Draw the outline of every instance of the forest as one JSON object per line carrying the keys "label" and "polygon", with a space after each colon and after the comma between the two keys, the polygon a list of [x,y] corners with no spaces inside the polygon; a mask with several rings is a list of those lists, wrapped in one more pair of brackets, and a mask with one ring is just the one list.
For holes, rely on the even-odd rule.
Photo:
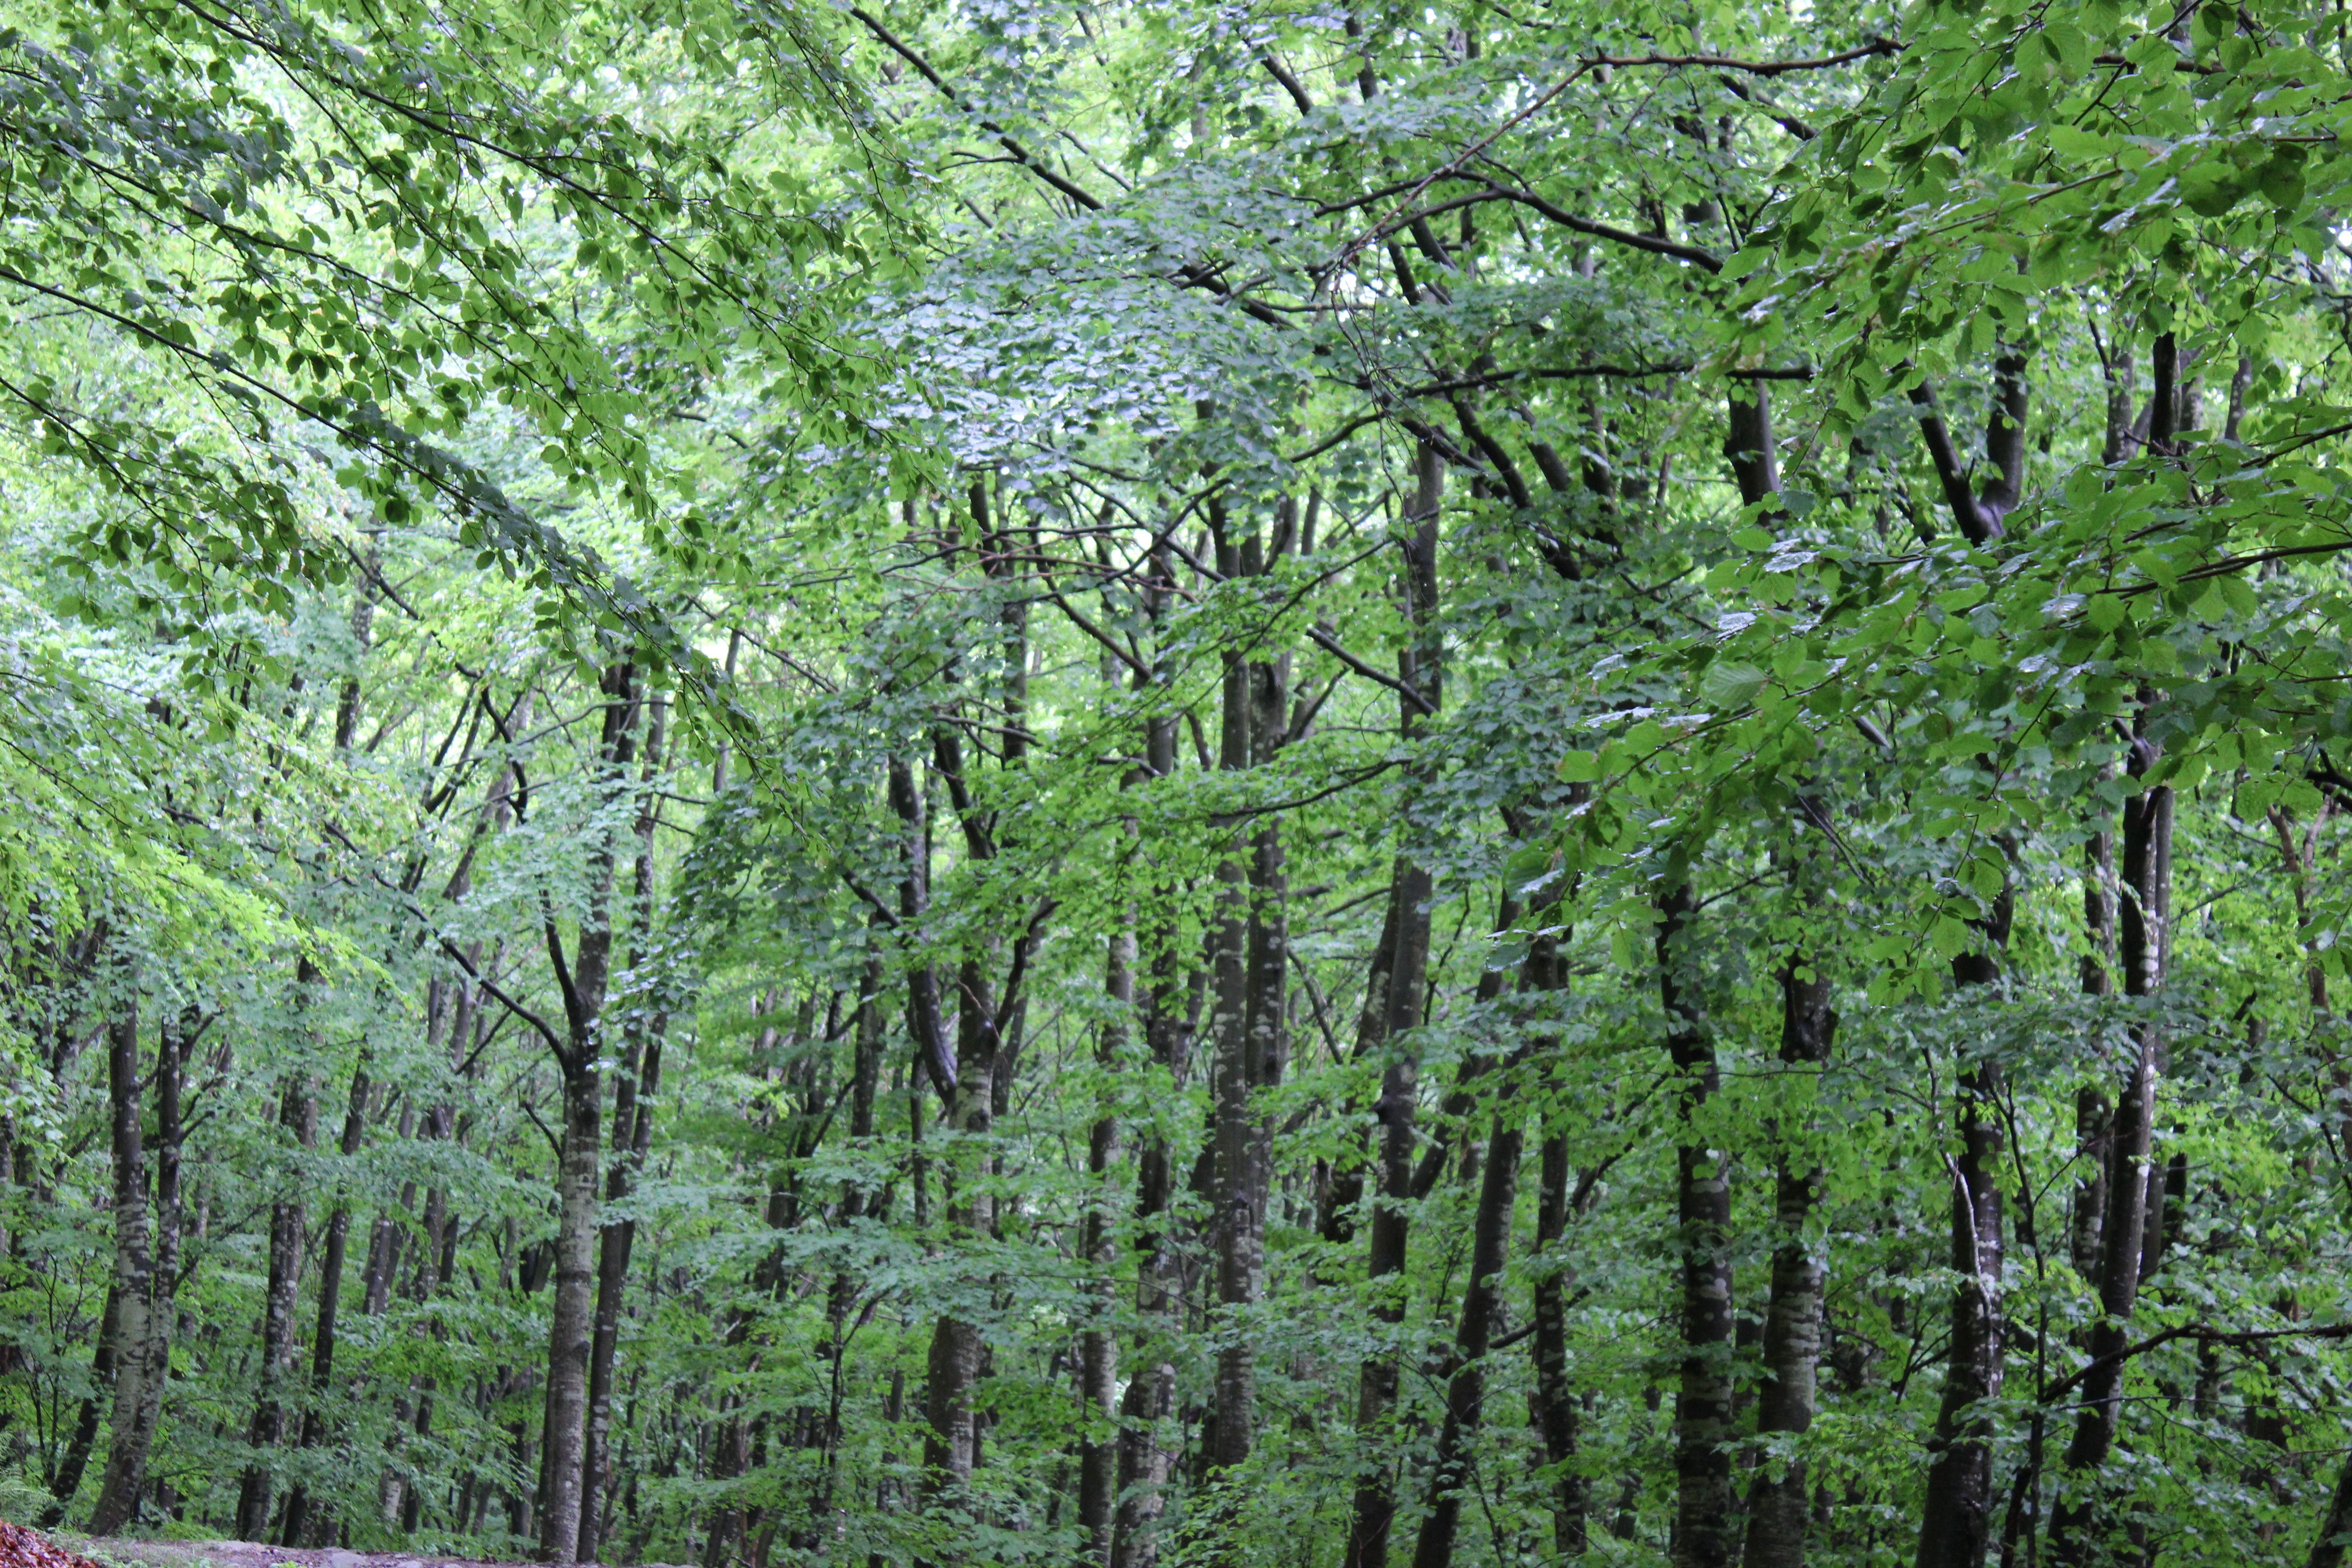
{"label": "forest", "polygon": [[2342,1567],[2352,1549],[2352,1033],[2331,999],[2352,984],[2352,11],[2321,0],[11,0],[0,24],[0,1517],[84,1536],[530,1562],[747,1568]]}

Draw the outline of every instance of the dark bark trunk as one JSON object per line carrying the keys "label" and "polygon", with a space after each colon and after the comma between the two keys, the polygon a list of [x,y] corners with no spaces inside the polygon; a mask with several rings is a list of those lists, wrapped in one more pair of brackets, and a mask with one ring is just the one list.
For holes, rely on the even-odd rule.
{"label": "dark bark trunk", "polygon": [[[1961,1152],[1952,1167],[1951,1264],[1962,1279],[1953,1300],[1945,1382],[1929,1450],[1930,1459],[1916,1568],[1980,1568],[1989,1547],[1992,1493],[1992,1427],[1982,1404],[1999,1394],[2002,1375],[2005,1331],[2000,1288],[2004,1232],[2000,1185],[2004,1140],[1999,1105],[2002,1081],[1998,1062],[1982,1061],[1958,1075],[1955,1094]],[[1982,988],[1996,985],[2011,919],[2012,894],[2006,880],[1979,931],[1986,949],[1953,959],[1953,974],[1958,986]]]}
{"label": "dark bark trunk", "polygon": [[1501,1297],[1502,1273],[1507,1262],[1523,1140],[1523,1127],[1509,1102],[1507,1086],[1489,1134],[1473,1227],[1471,1274],[1460,1310],[1454,1350],[1456,1370],[1448,1386],[1446,1410],[1429,1483],[1429,1504],[1415,1542],[1412,1568],[1450,1568],[1468,1470],[1468,1452],[1483,1420],[1487,1355]]}
{"label": "dark bark trunk", "polygon": [[92,1359],[90,1395],[81,1402],[73,1428],[55,1475],[47,1479],[54,1501],[37,1521],[46,1530],[62,1525],[81,1482],[100,1426],[101,1398],[110,1398],[116,1373],[115,1352],[119,1334],[119,1287],[110,1283]]}
{"label": "dark bark trunk", "polygon": [[2352,1546],[2352,1455],[2347,1455],[2342,1465],[2336,1486],[2307,1561],[2306,1568],[2342,1568],[2347,1560],[2347,1546]]}
{"label": "dark bark trunk", "polygon": [[[960,1234],[978,1238],[993,1229],[993,1199],[982,1191],[978,1148],[992,1131],[997,1047],[995,1001],[979,959],[967,957],[959,966],[956,1074],[950,1127],[960,1136],[948,1159],[950,1222]],[[984,1347],[980,1326],[950,1312],[937,1319],[929,1352],[925,1462],[927,1492],[935,1499],[961,1499],[977,1467],[980,1435],[972,1393],[981,1374]]]}
{"label": "dark bark trunk", "polygon": [[[331,1382],[336,1348],[338,1312],[351,1222],[351,1210],[339,1197],[330,1217],[321,1251],[320,1288],[309,1386],[309,1401],[300,1427],[299,1443],[306,1449],[317,1447],[325,1439],[328,1419],[322,1405]],[[355,1067],[338,1150],[347,1163],[357,1154],[362,1143],[371,1086],[364,1062]],[[293,1546],[304,1544],[311,1525],[313,1507],[307,1487],[298,1481],[289,1495],[279,1543]]]}
{"label": "dark bark trunk", "polygon": [[[253,1454],[241,1479],[236,1524],[237,1539],[257,1542],[266,1539],[271,1517],[274,1478],[268,1455],[284,1438],[284,1397],[290,1387],[297,1350],[296,1314],[305,1231],[305,1206],[299,1196],[308,1173],[290,1172],[281,1178],[289,1182],[292,1193],[272,1204],[260,1359],[260,1382],[247,1437]],[[289,1078],[282,1087],[278,1117],[280,1129],[291,1134],[297,1147],[307,1152],[316,1143],[316,1103],[306,1082]],[[302,965],[301,984],[315,984],[318,977],[306,960]]]}
{"label": "dark bark trunk", "polygon": [[[2146,1265],[2151,1260],[2150,1230],[2161,1225],[2162,1174],[2150,1154],[2162,1034],[2156,1010],[2167,962],[2173,805],[2170,788],[2158,785],[2126,800],[2116,945],[2126,995],[2140,1005],[2134,1026],[2134,1054],[2116,1102],[2109,1139],[2105,1198],[2096,1279],[2101,1311],[2086,1340],[2093,1363],[2082,1386],[2075,1426],[2063,1457],[2064,1493],[2053,1517],[2050,1542],[2053,1563],[2070,1568],[2097,1555],[2105,1515],[2100,1472],[2115,1445],[2120,1420],[2125,1348]],[[2157,760],[2157,747],[2143,736],[2135,736],[2128,765],[2132,776],[2142,778]],[[2168,420],[2152,422],[2150,443],[2159,450],[2171,437]],[[2156,375],[2159,403],[2171,378],[2166,357],[2160,351]]]}
{"label": "dark bark trunk", "polygon": [[[1536,1378],[1536,1407],[1547,1463],[1558,1470],[1552,1485],[1554,1552],[1560,1557],[1578,1556],[1587,1551],[1590,1536],[1591,1481],[1578,1471],[1582,1408],[1569,1376],[1567,1302],[1564,1268],[1554,1266],[1538,1274],[1535,1282],[1531,1343]],[[1536,1244],[1538,1256],[1559,1243],[1566,1234],[1570,1205],[1570,1156],[1566,1136],[1547,1131],[1540,1151],[1540,1188]]]}
{"label": "dark bark trunk", "polygon": [[[1143,1137],[1137,1163],[1138,1333],[1137,1363],[1120,1406],[1110,1568],[1151,1568],[1157,1551],[1156,1528],[1162,1510],[1171,1457],[1160,1439],[1160,1426],[1172,1412],[1176,1372],[1163,1336],[1174,1298],[1178,1259],[1167,1222],[1173,1188],[1173,1173],[1168,1143],[1155,1122]],[[1160,931],[1148,958],[1150,978],[1142,996],[1141,1028],[1154,1066],[1180,1087],[1187,1077],[1190,1028],[1183,1005],[1184,982],[1176,931]],[[1146,724],[1146,764],[1155,778],[1171,778],[1177,768],[1176,720],[1157,714]],[[1156,555],[1149,601],[1156,615],[1164,605],[1168,574],[1164,555]]]}
{"label": "dark bark trunk", "polygon": [[[1094,1320],[1082,1331],[1078,1371],[1081,1397],[1087,1407],[1088,1426],[1079,1447],[1078,1523],[1085,1542],[1081,1561],[1108,1564],[1112,1547],[1118,1448],[1112,1424],[1116,1418],[1118,1341],[1108,1320],[1113,1301],[1115,1259],[1105,1186],[1118,1152],[1118,1121],[1108,1110],[1093,1124],[1088,1142],[1088,1172],[1093,1195],[1083,1222],[1080,1257],[1091,1274]],[[1115,1013],[1101,1026],[1097,1060],[1108,1077],[1115,1078],[1122,1066],[1134,996],[1135,941],[1125,931],[1108,938],[1105,986]]]}
{"label": "dark bark trunk", "polygon": [[[1418,1083],[1418,1059],[1399,1039],[1420,1025],[1430,942],[1432,874],[1407,848],[1394,894],[1396,924],[1383,1042],[1389,1058],[1375,1113],[1379,1125],[1377,1198],[1369,1226],[1367,1277],[1375,1320],[1387,1326],[1402,1323],[1405,1307],[1402,1277],[1408,1251]],[[1401,684],[1418,696],[1400,697],[1400,729],[1408,747],[1418,738],[1424,714],[1435,714],[1441,701],[1443,668],[1437,619],[1437,556],[1444,472],[1437,452],[1424,442],[1416,447],[1415,524],[1401,573],[1412,639],[1398,657]],[[1344,1562],[1346,1568],[1384,1568],[1399,1479],[1393,1464],[1368,1457],[1387,1448],[1384,1429],[1395,1402],[1400,1370],[1392,1355],[1367,1357],[1360,1371],[1355,1428],[1360,1470]]]}
{"label": "dark bark trunk", "polygon": [[[1821,1161],[1809,1150],[1797,1153],[1784,1148],[1776,1169],[1776,1224],[1780,1238],[1773,1255],[1769,1300],[1763,1341],[1764,1382],[1758,1397],[1758,1436],[1786,1434],[1801,1439],[1815,1415],[1817,1375],[1822,1342],[1823,1271],[1806,1233],[1824,1180]],[[1744,1568],[1804,1568],[1811,1501],[1802,1449],[1781,1469],[1769,1464],[1751,1488]],[[1784,966],[1780,976],[1783,1007],[1780,1060],[1793,1070],[1817,1069],[1829,1059],[1835,1026],[1829,983],[1811,964],[1810,955],[1800,954]],[[1782,1137],[1810,1145],[1815,1128],[1784,1129]]]}
{"label": "dark bark trunk", "polygon": [[[1676,1520],[1672,1557],[1677,1568],[1726,1568],[1735,1540],[1731,1455],[1733,1310],[1731,1269],[1727,1250],[1730,1196],[1728,1174],[1721,1153],[1686,1136],[1676,1152],[1683,1352],[1675,1409]],[[1718,1068],[1694,991],[1689,934],[1696,902],[1686,880],[1658,898],[1655,938],[1661,1000],[1670,1059],[1681,1078],[1680,1113],[1687,1127],[1719,1089]]]}

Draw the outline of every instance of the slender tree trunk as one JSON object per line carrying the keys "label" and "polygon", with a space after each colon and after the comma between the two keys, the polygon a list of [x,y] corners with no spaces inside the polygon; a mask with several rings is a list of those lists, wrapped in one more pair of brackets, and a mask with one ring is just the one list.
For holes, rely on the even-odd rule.
{"label": "slender tree trunk", "polygon": [[1468,1449],[1475,1439],[1483,1419],[1487,1355],[1501,1298],[1524,1135],[1521,1121],[1509,1103],[1507,1086],[1496,1111],[1487,1143],[1473,1229],[1471,1273],[1461,1307],[1455,1340],[1455,1371],[1448,1387],[1446,1411],[1430,1480],[1428,1507],[1415,1542],[1412,1568],[1451,1568],[1465,1488],[1469,1484]]}
{"label": "slender tree trunk", "polygon": [[[2099,1474],[2114,1447],[2120,1422],[2125,1347],[2146,1264],[2151,1259],[2147,1231],[2161,1223],[2161,1171],[2150,1158],[2162,1033],[2155,1010],[2167,963],[2173,803],[2170,788],[2158,785],[2126,800],[2117,951],[2126,994],[2142,1005],[2134,1027],[2134,1058],[2116,1103],[2109,1142],[2105,1200],[2096,1281],[2102,1311],[2086,1342],[2093,1361],[2083,1384],[2074,1429],[2063,1459],[2066,1490],[2053,1516],[2050,1542],[2053,1563],[2068,1568],[2096,1557],[2104,1514]],[[2135,777],[2144,776],[2158,758],[2156,746],[2136,736],[2128,769]],[[2157,380],[2160,390],[2169,379],[2160,357]]]}
{"label": "slender tree trunk", "polygon": [[[256,1542],[267,1538],[270,1520],[274,1476],[267,1455],[284,1438],[284,1396],[290,1384],[297,1351],[296,1317],[306,1222],[301,1193],[308,1173],[292,1175],[293,1190],[272,1205],[267,1284],[261,1345],[260,1384],[247,1436],[253,1455],[241,1479],[236,1523],[236,1538]],[[296,1145],[307,1152],[316,1142],[316,1102],[301,1076],[288,1078],[280,1092],[279,1127],[293,1135]],[[306,958],[301,964],[300,984],[307,988],[317,984],[318,975]]]}
{"label": "slender tree trunk", "polygon": [[[1137,1363],[1120,1405],[1115,1514],[1110,1557],[1111,1568],[1151,1568],[1157,1555],[1157,1524],[1163,1510],[1171,1457],[1160,1439],[1160,1425],[1172,1413],[1176,1373],[1166,1336],[1174,1302],[1178,1261],[1167,1223],[1175,1179],[1168,1143],[1155,1122],[1143,1136],[1137,1162],[1138,1333]],[[1189,1069],[1190,1026],[1182,1009],[1178,932],[1162,930],[1149,954],[1150,981],[1142,998],[1142,1030],[1153,1064],[1181,1088]],[[1177,768],[1176,720],[1155,714],[1147,722],[1145,761],[1155,778],[1171,778]],[[1163,608],[1169,574],[1163,552],[1156,553],[1148,602],[1156,615]]]}
{"label": "slender tree trunk", "polygon": [[[1419,1064],[1411,1051],[1398,1048],[1398,1038],[1420,1025],[1430,942],[1430,903],[1434,886],[1428,868],[1408,853],[1394,895],[1397,922],[1383,1039],[1390,1054],[1375,1113],[1379,1122],[1378,1196],[1369,1227],[1368,1281],[1375,1320],[1390,1327],[1402,1323],[1406,1305],[1402,1278],[1408,1253]],[[1401,697],[1401,729],[1408,746],[1418,737],[1424,714],[1435,714],[1440,701],[1443,669],[1436,617],[1437,555],[1444,469],[1436,451],[1424,442],[1416,447],[1415,525],[1402,574],[1413,640],[1399,656],[1401,683],[1419,697]],[[1360,1469],[1344,1561],[1345,1568],[1384,1568],[1399,1479],[1395,1464],[1368,1458],[1386,1447],[1383,1430],[1395,1402],[1400,1371],[1392,1354],[1368,1356],[1360,1371],[1355,1427]]]}
{"label": "slender tree trunk", "polygon": [[136,1519],[169,1370],[173,1274],[176,1268],[177,1215],[178,1071],[174,1031],[164,1029],[156,1076],[159,1155],[155,1202],[150,1206],[148,1161],[141,1110],[138,1014],[134,999],[124,997],[108,1027],[109,1082],[116,1230],[114,1390],[111,1433],[101,1487],[88,1528],[92,1536],[110,1536]]}
{"label": "slender tree trunk", "polygon": [[[578,1561],[594,1294],[603,1121],[600,1027],[613,945],[612,895],[615,861],[613,844],[605,838],[591,853],[589,899],[568,967],[551,919],[543,933],[564,1000],[565,1026],[557,1061],[562,1073],[563,1125],[556,1190],[559,1215],[541,1447],[544,1501],[539,1535],[542,1558],[559,1565]],[[622,662],[608,669],[601,688],[605,700],[600,755],[604,788],[625,800],[643,700],[633,666]]]}
{"label": "slender tree trunk", "polygon": [[[960,1234],[975,1238],[993,1229],[993,1199],[984,1193],[976,1149],[992,1132],[997,1046],[996,1004],[979,958],[968,957],[959,964],[956,1076],[951,1120],[961,1148],[952,1148],[950,1220]],[[950,1311],[936,1320],[929,1354],[925,1463],[928,1490],[934,1499],[963,1500],[977,1465],[980,1436],[972,1394],[982,1369],[984,1347],[980,1326]]]}
{"label": "slender tree trunk", "polygon": [[[1917,1568],[1981,1568],[1989,1546],[1992,1493],[1992,1425],[1981,1405],[2000,1394],[2005,1334],[2000,1284],[2003,1247],[2001,1080],[1999,1063],[1987,1059],[1961,1071],[1954,1087],[1960,1149],[1951,1170],[1951,1262],[1961,1280],[1952,1304],[1945,1382],[1929,1452],[1931,1457],[1916,1562]],[[1959,987],[1989,988],[2000,981],[1999,954],[2005,949],[2011,918],[2012,894],[2006,880],[1980,930],[1986,949],[1953,959],[1953,977]]]}
{"label": "slender tree trunk", "polygon": [[[654,840],[657,822],[652,788],[662,767],[666,705],[655,697],[646,731],[631,892],[634,939],[628,963],[639,991],[625,1037],[622,1068],[615,1084],[613,1135],[615,1156],[606,1180],[606,1202],[620,1203],[630,1195],[649,1152],[654,1100],[657,1095],[667,1014],[663,999],[651,992],[641,971],[653,955]],[[599,1227],[595,1305],[590,1354],[578,1554],[582,1562],[598,1562],[603,1540],[603,1504],[608,1486],[613,1388],[618,1331],[635,1228],[633,1219]]]}
{"label": "slender tree trunk", "polygon": [[[1733,1394],[1730,1355],[1733,1337],[1732,1279],[1727,1247],[1730,1203],[1729,1182],[1722,1153],[1685,1135],[1676,1151],[1683,1355],[1675,1410],[1676,1519],[1673,1556],[1676,1568],[1726,1568],[1734,1547],[1730,1440]],[[1668,1055],[1682,1079],[1681,1117],[1687,1129],[1720,1088],[1715,1053],[1693,991],[1688,934],[1696,902],[1686,880],[1658,898],[1655,937],[1662,1008],[1666,1022]]]}
{"label": "slender tree trunk", "polygon": [[[1559,1557],[1580,1556],[1589,1547],[1591,1481],[1574,1469],[1580,1450],[1582,1409],[1568,1375],[1568,1319],[1564,1269],[1549,1266],[1536,1278],[1531,1343],[1536,1376],[1535,1403],[1548,1464],[1559,1469],[1552,1484],[1553,1547]],[[1547,1131],[1540,1150],[1540,1187],[1536,1243],[1538,1255],[1559,1243],[1566,1234],[1570,1205],[1570,1153],[1565,1134]]]}
{"label": "slender tree trunk", "polygon": [[82,1479],[100,1426],[101,1394],[110,1396],[116,1378],[116,1349],[119,1340],[120,1296],[118,1284],[110,1282],[92,1358],[90,1395],[80,1402],[74,1426],[56,1473],[47,1482],[54,1501],[38,1521],[43,1529],[54,1529],[63,1523]]}
{"label": "slender tree trunk", "polygon": [[[1822,1167],[1810,1147],[1815,1128],[1790,1130],[1801,1152],[1784,1148],[1776,1171],[1776,1225],[1781,1238],[1775,1250],[1764,1342],[1764,1383],[1758,1397],[1758,1435],[1805,1435],[1815,1415],[1817,1373],[1822,1342],[1823,1270],[1806,1233],[1824,1180]],[[1743,1568],[1804,1568],[1810,1504],[1807,1466],[1801,1453],[1781,1471],[1761,1470],[1750,1491],[1748,1525]],[[1835,1026],[1829,983],[1801,952],[1784,965],[1780,978],[1783,1009],[1780,1060],[1793,1069],[1817,1068],[1828,1060]]]}
{"label": "slender tree trunk", "polygon": [[591,1346],[597,1196],[602,1133],[602,1080],[592,1064],[564,1073],[562,1146],[557,1185],[559,1225],[553,1267],[554,1283],[541,1458],[547,1483],[540,1541],[548,1561],[562,1564],[576,1562],[583,1494],[582,1464]]}
{"label": "slender tree trunk", "polygon": [[[1262,1096],[1280,1079],[1286,1046],[1284,1016],[1287,969],[1286,878],[1279,820],[1259,816],[1244,861],[1235,844],[1219,866],[1223,911],[1217,966],[1216,1167],[1219,1305],[1228,1314],[1255,1306],[1263,1289],[1266,1211],[1271,1174],[1271,1126]],[[1281,748],[1286,719],[1286,658],[1249,658],[1229,652],[1225,672],[1221,763],[1230,771],[1270,765]],[[1216,1354],[1216,1424],[1206,1455],[1213,1470],[1245,1462],[1255,1443],[1256,1352],[1248,1334],[1227,1333]],[[1229,576],[1259,577],[1290,545],[1292,507],[1286,499],[1280,506],[1271,552],[1256,530],[1237,543],[1230,539],[1221,506],[1211,510],[1223,568]]]}
{"label": "slender tree trunk", "polygon": [[[325,1439],[330,1417],[322,1406],[331,1388],[336,1348],[338,1313],[352,1215],[340,1193],[328,1224],[321,1255],[320,1290],[312,1348],[309,1401],[301,1425],[299,1441],[304,1449],[315,1447]],[[371,1088],[364,1060],[354,1068],[345,1119],[337,1148],[347,1164],[361,1149]],[[311,1521],[312,1506],[307,1486],[298,1481],[289,1495],[279,1542],[289,1546],[304,1544]]]}
{"label": "slender tree trunk", "polygon": [[[1116,1419],[1118,1339],[1108,1321],[1113,1301],[1115,1263],[1105,1185],[1118,1151],[1118,1122],[1108,1108],[1094,1122],[1088,1142],[1088,1169],[1092,1197],[1082,1225],[1081,1253],[1084,1266],[1091,1272],[1095,1318],[1080,1334],[1079,1381],[1090,1424],[1079,1447],[1078,1523],[1086,1543],[1080,1558],[1088,1563],[1108,1563],[1112,1548],[1118,1447],[1111,1424]],[[1105,985],[1114,1011],[1101,1027],[1097,1060],[1108,1078],[1117,1076],[1124,1058],[1134,996],[1135,941],[1131,931],[1120,931],[1108,938]]]}

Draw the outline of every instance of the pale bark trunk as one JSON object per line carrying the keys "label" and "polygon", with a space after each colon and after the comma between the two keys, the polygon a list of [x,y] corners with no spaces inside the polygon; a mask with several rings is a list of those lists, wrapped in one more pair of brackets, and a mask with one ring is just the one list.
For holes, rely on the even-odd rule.
{"label": "pale bark trunk", "polygon": [[136,1520],[167,1379],[178,1232],[179,1062],[175,1030],[163,1030],[155,1081],[158,1114],[156,1187],[152,1208],[148,1190],[148,1155],[141,1117],[136,1003],[126,997],[107,1029],[116,1229],[114,1390],[111,1435],[101,1486],[87,1531],[95,1537],[110,1536]]}
{"label": "pale bark trunk", "polygon": [[[613,1389],[619,1323],[635,1231],[634,1219],[599,1227],[596,1289],[590,1355],[577,1555],[583,1562],[598,1562],[603,1540],[603,1503],[608,1489]],[[658,1090],[667,1014],[656,1006],[648,1018],[633,1012],[623,1051],[622,1071],[615,1085],[613,1134],[615,1156],[606,1181],[606,1200],[614,1204],[628,1198],[649,1152],[654,1101]],[[662,699],[653,698],[645,746],[631,891],[633,942],[628,963],[634,972],[651,955],[655,869],[652,855],[657,822],[652,788],[662,767],[666,710]]]}
{"label": "pale bark trunk", "polygon": [[[557,1184],[559,1222],[554,1251],[549,1363],[541,1440],[543,1506],[539,1536],[542,1558],[559,1565],[578,1561],[593,1321],[603,1122],[600,1027],[613,943],[611,899],[615,864],[614,847],[607,839],[593,850],[589,868],[590,898],[568,967],[552,921],[543,934],[563,995],[565,1014],[564,1045],[557,1054],[562,1079],[563,1124]],[[633,667],[623,662],[609,669],[601,687],[605,701],[600,755],[605,787],[625,797],[642,700]]]}

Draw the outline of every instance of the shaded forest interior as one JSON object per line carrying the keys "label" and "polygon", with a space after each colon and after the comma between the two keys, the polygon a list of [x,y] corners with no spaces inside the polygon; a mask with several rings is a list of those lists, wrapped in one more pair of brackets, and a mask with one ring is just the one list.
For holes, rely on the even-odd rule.
{"label": "shaded forest interior", "polygon": [[2341,1568],[2352,1527],[2352,1039],[2344,1030],[2352,533],[2347,35],[2341,0],[1808,0],[1304,6],[1027,0],[818,4],[24,0],[0,41],[0,1514],[89,1533],[569,1563],[1193,1568]]}

